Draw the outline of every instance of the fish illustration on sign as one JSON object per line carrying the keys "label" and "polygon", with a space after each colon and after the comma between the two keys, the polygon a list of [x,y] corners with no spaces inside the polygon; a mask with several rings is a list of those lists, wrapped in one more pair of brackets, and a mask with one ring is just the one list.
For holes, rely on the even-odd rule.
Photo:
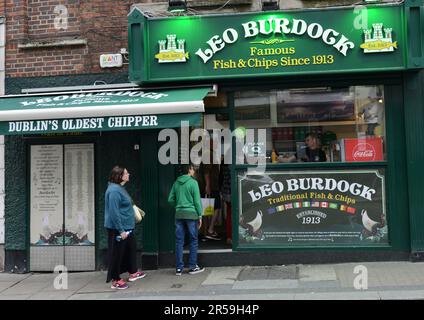
{"label": "fish illustration on sign", "polygon": [[[389,52],[393,52],[397,47],[397,41],[393,42],[392,32],[392,28],[383,28],[383,23],[373,23],[373,29],[367,29],[363,30],[365,37],[364,43],[360,45],[360,48],[364,49],[364,53],[372,53]],[[383,29],[384,31],[384,37],[383,34]],[[373,32],[372,37],[370,36]]]}
{"label": "fish illustration on sign", "polygon": [[379,223],[369,218],[369,217],[366,210],[362,210],[361,214],[362,216],[362,222],[365,228],[366,229],[370,232],[374,231],[373,230],[373,227],[377,224]]}
{"label": "fish illustration on sign", "polygon": [[252,232],[254,233],[258,231],[261,227],[262,223],[262,215],[263,215],[261,211],[259,210],[257,213],[256,218],[246,224],[250,225],[252,228]]}
{"label": "fish illustration on sign", "polygon": [[[161,63],[186,62],[189,58],[189,53],[185,51],[185,40],[183,39],[176,40],[176,35],[166,35],[167,40],[158,40],[159,48],[159,53],[154,56],[159,61],[157,62]],[[178,42],[178,47],[176,46]]]}

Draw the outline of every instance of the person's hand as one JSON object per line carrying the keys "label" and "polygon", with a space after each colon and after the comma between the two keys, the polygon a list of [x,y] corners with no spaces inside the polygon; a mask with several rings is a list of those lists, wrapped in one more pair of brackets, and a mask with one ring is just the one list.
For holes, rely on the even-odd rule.
{"label": "person's hand", "polygon": [[202,219],[201,217],[198,221],[198,229],[200,229],[202,225]]}
{"label": "person's hand", "polygon": [[125,231],[120,234],[120,235],[123,241],[124,240],[128,237],[127,231],[126,233]]}

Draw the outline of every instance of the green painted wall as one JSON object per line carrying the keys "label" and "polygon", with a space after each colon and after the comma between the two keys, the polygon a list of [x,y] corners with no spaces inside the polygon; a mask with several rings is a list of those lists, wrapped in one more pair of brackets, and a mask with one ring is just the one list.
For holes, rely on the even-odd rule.
{"label": "green painted wall", "polygon": [[27,204],[28,189],[26,184],[27,166],[26,150],[25,143],[21,137],[17,136],[5,136],[5,250],[25,250],[28,241],[27,226],[27,213],[28,209]]}
{"label": "green painted wall", "polygon": [[[108,184],[107,180],[112,167],[118,164],[127,168],[130,175],[130,180],[126,185],[126,189],[136,203],[141,206],[141,185],[142,177],[140,173],[140,150],[134,150],[134,145],[140,144],[140,134],[136,132],[121,131],[123,132],[104,133],[97,139],[96,150],[96,199],[96,225],[97,243],[99,249],[107,249],[107,235],[104,226],[104,195]],[[143,224],[137,226],[136,230],[137,242],[137,247],[142,248],[142,241],[141,233]]]}
{"label": "green painted wall", "polygon": [[173,184],[176,177],[175,171],[176,169],[174,165],[163,165],[159,164],[160,168],[158,172],[158,191],[160,196],[159,203],[159,223],[158,227],[159,233],[159,246],[161,252],[173,252],[175,247],[175,210],[172,206],[168,204],[167,199],[168,196]]}
{"label": "green painted wall", "polygon": [[158,252],[158,231],[157,231],[159,223],[158,208],[158,200],[160,196],[158,193],[158,172],[157,149],[157,131],[151,130],[147,130],[141,133],[140,147],[141,151],[141,158],[139,163],[141,167],[140,175],[142,180],[141,185],[142,207],[146,213],[145,221],[143,222],[145,231],[143,239],[144,246],[142,251],[149,253],[154,253]]}
{"label": "green painted wall", "polygon": [[410,245],[409,218],[407,165],[405,159],[406,152],[405,137],[404,111],[405,107],[403,101],[403,86],[400,84],[396,85],[385,85],[386,117],[387,153],[388,161],[386,173],[387,216],[389,229],[389,240],[393,250],[400,251],[410,251]]}
{"label": "green painted wall", "polygon": [[405,112],[406,146],[408,188],[410,217],[411,249],[412,253],[424,252],[424,203],[423,190],[424,172],[423,168],[424,158],[424,150],[423,146],[424,136],[424,71],[405,73],[405,94],[404,98]]}

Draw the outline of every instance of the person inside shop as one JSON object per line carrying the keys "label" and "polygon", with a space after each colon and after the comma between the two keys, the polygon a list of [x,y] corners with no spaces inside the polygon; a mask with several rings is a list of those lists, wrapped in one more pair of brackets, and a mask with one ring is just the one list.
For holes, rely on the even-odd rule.
{"label": "person inside shop", "polygon": [[202,225],[202,207],[198,182],[193,178],[195,175],[195,169],[193,165],[182,165],[182,174],[174,183],[168,197],[168,202],[175,207],[175,227],[176,245],[175,249],[176,259],[176,275],[180,277],[184,269],[183,250],[186,231],[188,231],[189,239],[189,274],[196,274],[204,271],[206,269],[198,265],[197,261],[198,241],[198,230]]}
{"label": "person inside shop", "polygon": [[305,155],[300,158],[304,162],[326,162],[327,158],[325,153],[321,148],[321,143],[319,137],[314,133],[308,133],[305,137],[305,142],[306,146],[305,151]]}
{"label": "person inside shop", "polygon": [[212,216],[203,216],[203,237],[202,241],[213,240],[218,241],[222,240],[216,231],[215,227],[220,219],[221,207],[220,186],[219,182],[220,170],[220,158],[217,162],[214,157],[218,154],[214,152],[218,146],[215,141],[211,139],[210,149],[207,148],[205,158],[209,159],[208,163],[200,163],[198,180],[202,198],[214,198],[214,212]]}
{"label": "person inside shop", "polygon": [[105,219],[104,226],[107,230],[108,234],[108,264],[107,283],[112,282],[111,289],[127,289],[128,285],[121,277],[122,273],[128,272],[129,276],[128,281],[132,282],[145,277],[145,273],[137,270],[137,259],[136,254],[137,244],[134,232],[135,226],[135,221],[133,205],[131,198],[123,186],[129,181],[130,175],[126,168],[119,166],[114,166],[110,173],[108,186],[105,195]]}
{"label": "person inside shop", "polygon": [[379,115],[381,111],[381,108],[380,103],[381,97],[368,97],[368,98],[370,102],[364,106],[359,114],[359,116],[363,116],[364,120],[364,121],[367,125],[366,135],[370,136],[374,136],[376,127],[378,127],[380,123],[380,117]]}

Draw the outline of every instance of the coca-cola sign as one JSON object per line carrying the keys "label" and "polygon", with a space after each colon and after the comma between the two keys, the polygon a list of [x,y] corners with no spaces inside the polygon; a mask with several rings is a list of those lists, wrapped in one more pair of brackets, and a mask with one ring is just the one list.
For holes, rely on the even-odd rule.
{"label": "coca-cola sign", "polygon": [[376,137],[372,138],[370,137],[363,139],[344,139],[345,155],[344,161],[349,161],[356,162],[363,161],[361,162],[374,161],[379,161],[383,160],[383,143],[381,137]]}
{"label": "coca-cola sign", "polygon": [[362,143],[358,144],[354,147],[352,156],[355,162],[356,161],[374,161],[376,153],[374,147],[368,143]]}

